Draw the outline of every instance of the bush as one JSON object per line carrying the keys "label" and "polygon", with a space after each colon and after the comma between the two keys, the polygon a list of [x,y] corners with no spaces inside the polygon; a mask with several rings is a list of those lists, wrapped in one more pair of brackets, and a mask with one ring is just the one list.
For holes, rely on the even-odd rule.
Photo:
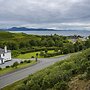
{"label": "bush", "polygon": [[30,63],[32,61],[28,60],[27,59],[27,63]]}
{"label": "bush", "polygon": [[90,60],[90,55],[87,56],[88,60]]}
{"label": "bush", "polygon": [[34,56],[31,56],[31,58],[34,58]]}
{"label": "bush", "polygon": [[83,80],[86,79],[86,73],[87,75],[86,71],[85,73],[80,75],[79,78],[79,80]]}
{"label": "bush", "polygon": [[50,53],[44,54],[44,57],[51,57],[59,55],[61,55],[61,52],[57,52],[53,53]]}
{"label": "bush", "polygon": [[30,63],[32,61],[28,60],[24,60],[24,63]]}
{"label": "bush", "polygon": [[12,67],[14,68],[15,67],[16,69],[19,64],[20,63],[16,62],[14,63],[13,63]]}
{"label": "bush", "polygon": [[69,87],[67,83],[64,81],[60,82],[59,81],[56,85],[55,83],[54,89],[57,90],[68,90],[68,86]]}
{"label": "bush", "polygon": [[88,67],[87,70],[86,78],[89,80],[90,80],[90,67]]}
{"label": "bush", "polygon": [[40,56],[44,56],[44,52],[42,50],[40,53]]}
{"label": "bush", "polygon": [[20,64],[23,64],[25,62],[21,61]]}
{"label": "bush", "polygon": [[24,63],[27,63],[27,60],[24,60]]}
{"label": "bush", "polygon": [[12,53],[12,57],[16,57],[21,53],[19,51],[15,50],[13,50]]}
{"label": "bush", "polygon": [[2,70],[1,66],[0,69],[1,70]]}
{"label": "bush", "polygon": [[6,66],[6,68],[9,68],[11,66]]}

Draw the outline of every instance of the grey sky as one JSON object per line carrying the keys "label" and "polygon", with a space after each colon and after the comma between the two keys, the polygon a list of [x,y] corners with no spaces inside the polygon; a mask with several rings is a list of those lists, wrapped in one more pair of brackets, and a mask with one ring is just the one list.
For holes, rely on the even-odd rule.
{"label": "grey sky", "polygon": [[[6,27],[15,26],[19,26],[36,27],[40,27],[53,28],[57,28],[62,26],[60,25],[64,26],[69,24],[68,23],[73,26],[74,25],[77,25],[77,23],[81,25],[82,23],[82,26],[86,26],[87,22],[89,26],[90,20],[90,0],[0,0],[0,27],[4,27],[8,26]],[[72,23],[73,23],[75,24],[72,25]]]}

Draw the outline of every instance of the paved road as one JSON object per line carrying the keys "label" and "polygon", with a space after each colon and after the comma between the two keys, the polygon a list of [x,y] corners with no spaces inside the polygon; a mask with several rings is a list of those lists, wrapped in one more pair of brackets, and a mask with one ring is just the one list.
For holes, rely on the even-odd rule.
{"label": "paved road", "polygon": [[37,63],[37,64],[27,68],[17,71],[7,75],[3,76],[0,77],[0,88],[2,88],[13,83],[22,79],[28,76],[29,75],[34,73],[44,68],[49,66],[50,65],[54,64],[56,62],[67,58],[68,57],[70,56],[68,55],[66,55],[64,56],[52,58],[49,58],[39,59],[40,61],[40,63]]}

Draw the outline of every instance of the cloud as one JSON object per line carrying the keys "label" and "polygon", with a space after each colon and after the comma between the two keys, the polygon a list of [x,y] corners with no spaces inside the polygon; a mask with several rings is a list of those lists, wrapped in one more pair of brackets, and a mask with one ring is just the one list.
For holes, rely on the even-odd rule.
{"label": "cloud", "polygon": [[90,22],[90,11],[89,13],[90,7],[90,0],[0,0],[0,25],[3,26],[8,25],[6,26],[10,25],[13,26],[18,25],[16,26],[29,24],[34,25],[32,24],[36,25],[45,24],[51,23],[49,24],[60,23],[58,24],[62,23],[66,23],[79,22],[79,23],[81,22],[85,23]]}

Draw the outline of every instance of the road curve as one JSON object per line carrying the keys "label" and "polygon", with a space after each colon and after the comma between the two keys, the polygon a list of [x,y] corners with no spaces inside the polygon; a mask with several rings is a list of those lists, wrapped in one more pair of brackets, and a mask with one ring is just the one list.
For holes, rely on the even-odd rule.
{"label": "road curve", "polygon": [[67,58],[68,56],[69,58],[69,55],[65,55],[63,56],[52,58],[47,58],[39,59],[40,61],[40,63],[37,63],[37,64],[27,68],[14,72],[10,74],[5,75],[0,77],[0,89],[15,82],[20,80],[23,79],[29,75],[34,73],[44,68],[49,66],[50,65],[54,64],[56,62]]}

